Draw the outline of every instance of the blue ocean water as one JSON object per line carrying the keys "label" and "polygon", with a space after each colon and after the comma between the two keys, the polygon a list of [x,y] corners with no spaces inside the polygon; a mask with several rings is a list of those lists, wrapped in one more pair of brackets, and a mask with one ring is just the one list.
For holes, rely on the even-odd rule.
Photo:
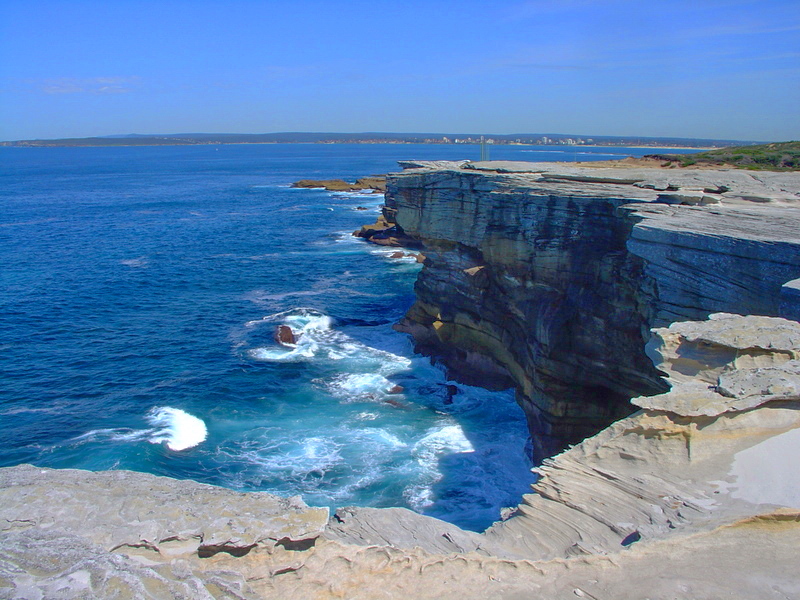
{"label": "blue ocean water", "polygon": [[[532,481],[524,416],[509,392],[490,392],[465,385],[448,403],[445,373],[414,353],[407,337],[390,329],[412,303],[417,263],[352,237],[350,232],[377,217],[383,196],[289,188],[300,178],[349,178],[392,171],[400,159],[478,159],[477,146],[306,144],[120,148],[0,148],[0,467],[24,463],[57,468],[129,469],[247,490],[302,496],[311,505],[405,506],[479,531],[497,518],[501,507],[515,505]],[[569,160],[575,149],[501,146],[492,149],[495,159]],[[272,338],[279,323],[304,333],[295,348],[280,347]],[[597,160],[638,151],[581,148]],[[387,393],[395,384],[403,387],[402,394]]]}

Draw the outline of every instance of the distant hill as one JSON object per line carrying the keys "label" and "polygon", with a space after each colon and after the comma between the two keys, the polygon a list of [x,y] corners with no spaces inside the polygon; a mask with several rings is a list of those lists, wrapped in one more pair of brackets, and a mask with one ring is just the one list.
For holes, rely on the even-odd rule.
{"label": "distant hill", "polygon": [[723,148],[705,152],[688,155],[666,154],[659,154],[649,155],[645,157],[666,161],[684,167],[697,165],[702,166],[730,166],[752,170],[794,171],[800,170],[800,141],[784,142]]}
{"label": "distant hill", "polygon": [[[348,133],[300,132],[278,132],[261,134],[201,133],[163,134],[144,135],[140,134],[129,134],[82,138],[44,139],[0,142],[1,146],[35,147],[132,146],[235,144],[282,143],[427,143],[436,144],[479,143],[482,134],[470,133],[401,133],[379,132]],[[607,136],[589,136],[551,133],[537,134],[484,134],[489,143],[500,144],[577,145],[668,147],[687,147],[698,148],[719,147],[746,144],[742,141],[702,139]]]}

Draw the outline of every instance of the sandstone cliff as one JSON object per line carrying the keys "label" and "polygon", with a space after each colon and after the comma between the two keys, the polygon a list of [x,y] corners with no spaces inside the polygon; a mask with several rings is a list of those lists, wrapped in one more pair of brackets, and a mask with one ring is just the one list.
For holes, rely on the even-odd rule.
{"label": "sandstone cliff", "polygon": [[385,218],[401,234],[424,243],[426,260],[415,289],[417,300],[399,327],[414,336],[418,350],[442,358],[456,376],[479,385],[517,388],[540,458],[580,440],[630,412],[629,398],[664,391],[663,385],[643,350],[651,327],[688,319],[701,319],[714,312],[769,315],[791,314],[798,300],[784,284],[800,275],[800,177],[793,173],[750,173],[742,171],[675,171],[667,169],[597,169],[549,163],[408,163],[403,172],[389,177]]}

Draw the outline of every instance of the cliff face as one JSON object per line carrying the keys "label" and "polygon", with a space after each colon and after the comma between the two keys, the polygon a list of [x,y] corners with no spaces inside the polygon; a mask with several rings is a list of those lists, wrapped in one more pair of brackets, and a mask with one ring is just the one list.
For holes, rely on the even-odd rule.
{"label": "cliff face", "polygon": [[568,443],[575,443],[630,412],[629,398],[664,391],[663,383],[643,351],[651,327],[687,319],[700,319],[715,311],[778,315],[782,284],[800,275],[800,183],[795,175],[734,172],[643,169],[592,169],[542,163],[405,163],[406,170],[389,178],[385,215],[401,232],[424,243],[426,259],[415,288],[418,299],[398,328],[413,335],[419,351],[441,357],[457,378],[489,387],[516,387],[540,456],[550,455]]}

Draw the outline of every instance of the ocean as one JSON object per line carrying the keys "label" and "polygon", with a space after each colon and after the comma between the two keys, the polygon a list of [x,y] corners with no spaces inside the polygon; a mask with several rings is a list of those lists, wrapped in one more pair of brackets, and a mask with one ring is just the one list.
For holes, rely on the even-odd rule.
{"label": "ocean", "polygon": [[[44,467],[98,470],[128,469],[249,491],[301,496],[311,506],[405,507],[479,532],[498,518],[501,508],[516,505],[533,481],[525,419],[511,392],[493,392],[448,381],[442,368],[414,353],[408,337],[391,329],[413,302],[413,284],[420,265],[350,235],[378,216],[383,195],[290,188],[296,179],[354,178],[393,171],[401,159],[479,159],[478,146],[379,144],[299,144],[96,148],[0,148],[0,467],[28,463]],[[598,160],[650,152],[644,149],[495,146],[491,158],[517,160]],[[279,346],[272,337],[281,323],[303,333],[295,348]],[[447,384],[457,385],[459,391],[449,400]]]}

